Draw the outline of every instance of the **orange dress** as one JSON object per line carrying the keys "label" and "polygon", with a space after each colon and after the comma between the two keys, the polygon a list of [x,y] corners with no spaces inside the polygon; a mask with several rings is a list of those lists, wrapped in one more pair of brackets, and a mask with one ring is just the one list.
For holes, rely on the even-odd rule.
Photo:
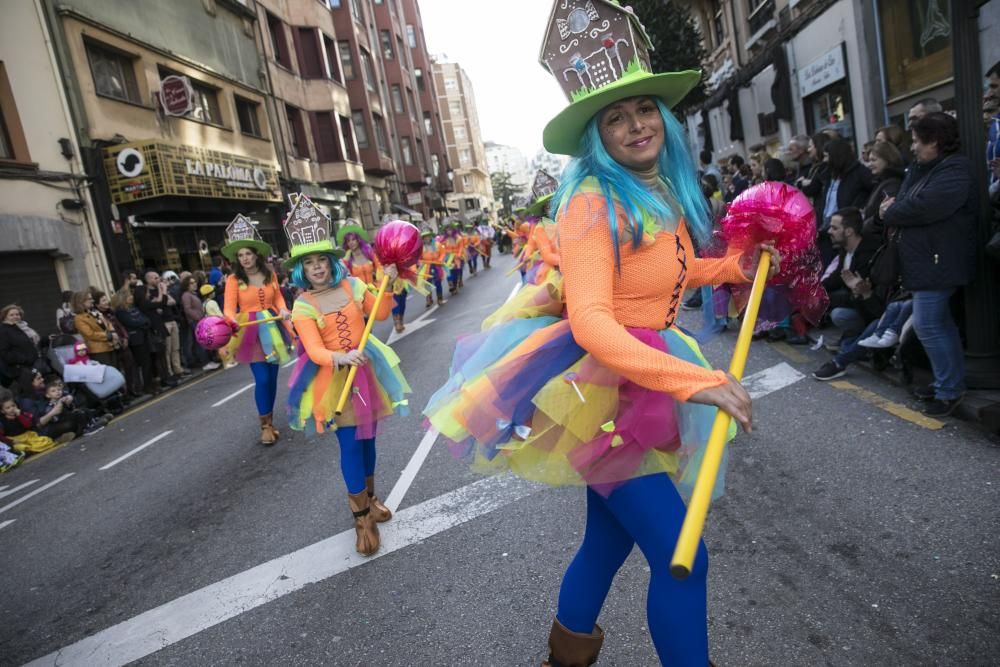
{"label": "orange dress", "polygon": [[[242,324],[277,315],[287,307],[276,277],[273,273],[271,281],[259,287],[241,283],[235,275],[230,275],[225,282],[223,313],[226,320]],[[228,349],[240,363],[268,362],[273,363],[283,363],[289,360],[293,336],[291,328],[287,322],[269,322],[261,324],[241,327],[229,342]]]}
{"label": "orange dress", "polygon": [[349,267],[351,276],[360,279],[366,284],[374,284],[378,272],[380,268],[377,258],[372,260],[371,262],[359,263],[348,261],[350,256],[345,260],[345,264]]}
{"label": "orange dress", "polygon": [[440,245],[436,244],[430,248],[424,246],[421,257],[421,268],[419,274],[424,280],[437,280],[439,281],[444,279],[444,270],[443,261],[447,251]]}

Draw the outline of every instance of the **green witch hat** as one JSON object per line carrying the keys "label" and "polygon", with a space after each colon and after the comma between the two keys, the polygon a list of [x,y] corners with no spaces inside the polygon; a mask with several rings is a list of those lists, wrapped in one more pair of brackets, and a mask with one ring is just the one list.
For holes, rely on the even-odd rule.
{"label": "green witch hat", "polygon": [[674,107],[696,86],[702,74],[693,70],[655,74],[651,72],[649,53],[652,47],[649,37],[631,7],[623,7],[615,0],[555,0],[540,56],[540,62],[559,82],[571,103],[547,124],[543,132],[543,146],[551,153],[574,155],[578,152],[580,140],[588,123],[595,114],[608,105],[625,98],[647,95],[661,99],[667,107]]}
{"label": "green witch hat", "polygon": [[336,235],[338,245],[343,246],[346,235],[352,233],[356,235],[365,241],[370,243],[370,237],[367,231],[359,224],[355,220],[348,219],[346,222],[338,227]]}
{"label": "green witch hat", "polygon": [[295,199],[295,203],[283,226],[291,247],[291,257],[283,262],[284,268],[290,269],[304,256],[315,253],[326,253],[338,258],[343,257],[344,252],[336,246],[330,237],[330,220],[307,196],[299,194]]}
{"label": "green witch hat", "polygon": [[222,247],[221,252],[224,257],[231,262],[237,262],[237,252],[242,248],[251,248],[259,255],[267,256],[273,254],[272,247],[262,240],[253,221],[242,214],[238,214],[226,228],[226,235],[227,243]]}

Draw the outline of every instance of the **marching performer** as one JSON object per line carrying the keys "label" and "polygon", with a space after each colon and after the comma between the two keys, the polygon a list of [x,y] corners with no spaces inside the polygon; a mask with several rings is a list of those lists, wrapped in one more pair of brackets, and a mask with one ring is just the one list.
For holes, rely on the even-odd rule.
{"label": "marching performer", "polygon": [[[426,230],[421,233],[423,244],[421,260],[420,275],[426,280],[433,284],[439,307],[447,302],[443,298],[443,285],[445,278],[445,271],[444,264],[445,252],[437,240],[433,231]],[[426,297],[426,307],[430,308],[434,304],[433,295],[428,293]]]}
{"label": "marching performer", "polygon": [[[596,662],[604,636],[597,619],[616,573],[637,543],[648,562],[651,575],[647,602],[648,628],[663,665],[701,667],[709,664],[706,603],[707,551],[702,543],[690,578],[677,582],[670,574],[670,558],[686,512],[683,496],[691,491],[717,407],[724,410],[749,432],[752,402],[735,378],[711,368],[692,339],[675,325],[685,287],[726,282],[750,282],[748,257],[696,258],[691,238],[706,238],[711,228],[683,130],[670,111],[701,78],[697,71],[651,74],[647,55],[650,45],[633,12],[605,3],[599,11],[631,27],[642,47],[598,33],[560,31],[574,7],[556,4],[542,58],[574,101],[546,126],[542,141],[549,152],[574,156],[555,195],[561,265],[568,319],[536,308],[457,343],[451,380],[432,397],[424,414],[477,467],[493,471],[508,468],[529,480],[586,486],[587,522],[582,544],[564,576],[550,637],[548,666],[590,665]],[[563,34],[582,43],[569,52],[604,54],[612,46],[615,54],[600,61],[608,78],[600,87],[588,86],[586,60],[574,66],[559,50]]]}
{"label": "marching performer", "polygon": [[449,265],[448,282],[450,294],[455,295],[462,286],[464,244],[457,223],[451,222],[446,225],[443,246],[445,251],[446,261]]}
{"label": "marching performer", "polygon": [[247,326],[239,325],[276,316],[286,319],[290,316],[275,273],[266,262],[266,257],[272,253],[271,247],[261,239],[253,223],[246,216],[238,215],[230,224],[226,231],[228,243],[220,250],[235,268],[225,283],[223,315],[233,329],[234,334],[229,344],[227,356],[249,365],[255,381],[254,393],[261,433],[260,442],[265,445],[274,445],[280,434],[273,424],[273,410],[276,396],[278,374],[281,364],[290,359],[292,333],[287,323],[271,321]]}
{"label": "marching performer", "polygon": [[479,224],[476,229],[476,231],[480,238],[480,244],[482,251],[483,264],[485,269],[491,268],[492,249],[494,241],[494,229],[486,218],[481,218]]}
{"label": "marching performer", "polygon": [[464,226],[464,239],[466,247],[470,272],[471,275],[475,275],[478,270],[478,260],[481,254],[480,243],[481,239],[475,226],[470,223]]}
{"label": "marching performer", "polygon": [[[292,320],[300,339],[302,350],[289,384],[289,422],[293,429],[322,433],[334,427],[340,447],[340,466],[348,493],[348,504],[354,516],[357,551],[365,555],[374,554],[379,549],[380,539],[377,524],[391,519],[392,513],[375,494],[376,440],[378,421],[394,413],[406,414],[406,395],[411,391],[399,368],[399,359],[391,349],[371,336],[363,354],[358,349],[367,315],[383,321],[388,316],[391,302],[384,298],[377,312],[372,313],[375,297],[360,278],[347,276],[346,267],[338,260],[345,254],[330,241],[328,219],[305,197],[301,195],[285,225],[291,248],[291,256],[284,264],[294,284],[305,290],[293,307]],[[359,366],[350,399],[341,415],[334,415],[351,366]],[[394,280],[397,274],[396,265],[385,266],[385,273]]]}
{"label": "marching performer", "polygon": [[368,232],[355,221],[348,219],[336,232],[337,245],[346,249],[346,256],[344,262],[349,275],[359,279],[366,285],[373,285],[379,268],[378,261],[372,249]]}

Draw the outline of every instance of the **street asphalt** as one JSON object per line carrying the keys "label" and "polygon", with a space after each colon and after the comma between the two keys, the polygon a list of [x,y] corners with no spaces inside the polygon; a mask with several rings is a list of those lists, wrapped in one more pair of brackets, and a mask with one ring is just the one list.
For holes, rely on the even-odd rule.
{"label": "street asphalt", "polygon": [[[280,415],[281,441],[271,449],[260,446],[251,390],[212,407],[253,381],[243,366],[208,376],[113,422],[103,433],[82,438],[0,477],[0,664],[121,664],[133,659],[144,665],[531,666],[543,659],[561,578],[581,539],[585,513],[581,488],[552,489],[500,478],[484,480],[456,461],[439,438],[406,488],[396,519],[381,528],[392,548],[370,561],[351,555],[353,531],[334,437],[294,434]],[[835,386],[808,377],[830,353],[755,342],[748,365],[748,375],[786,363],[805,376],[754,401],[754,434],[739,436],[730,449],[726,497],[713,506],[705,535],[710,552],[709,625],[713,660],[721,666],[1000,665],[1000,449],[991,438],[954,419],[939,429],[899,408],[919,406],[902,391],[857,368]],[[446,378],[455,338],[469,332],[516,287],[508,255],[491,270],[465,279],[465,289],[394,344],[413,389],[410,417],[389,419],[380,426],[377,477],[381,497],[387,497],[426,434],[420,410]],[[607,635],[599,665],[657,665],[644,617],[648,567],[637,549],[619,574],[599,620]],[[320,551],[318,561],[294,572],[321,572],[328,544],[337,569],[302,582],[281,574],[272,591],[216,618],[205,611],[238,574],[288,554]],[[702,348],[714,365],[725,368],[736,337],[729,331]],[[406,321],[424,317],[423,296],[411,295]],[[118,463],[107,465],[169,430],[168,434]],[[380,322],[375,332],[386,341],[391,324]],[[695,316],[686,312],[681,322],[697,327]],[[288,393],[282,382],[278,412]],[[120,643],[134,653],[114,653]]]}

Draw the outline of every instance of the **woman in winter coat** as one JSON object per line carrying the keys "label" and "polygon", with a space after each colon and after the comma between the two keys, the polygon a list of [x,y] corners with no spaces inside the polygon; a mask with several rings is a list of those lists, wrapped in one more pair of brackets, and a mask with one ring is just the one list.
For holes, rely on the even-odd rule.
{"label": "woman in winter coat", "polygon": [[39,358],[39,351],[33,340],[22,328],[23,311],[19,306],[12,304],[4,307],[0,312],[0,383],[7,387],[18,380],[23,370],[32,367]]}
{"label": "woman in winter coat", "polygon": [[872,146],[870,168],[875,180],[875,187],[862,210],[862,215],[864,223],[863,232],[866,236],[882,237],[883,229],[879,211],[882,201],[897,194],[905,174],[902,157],[895,145],[885,142],[877,142]]}
{"label": "woman in winter coat", "polygon": [[923,412],[931,416],[945,416],[952,413],[964,394],[964,357],[958,329],[951,315],[949,303],[957,289],[971,282],[976,262],[975,232],[978,214],[977,190],[969,161],[958,153],[960,144],[957,121],[946,113],[934,112],[919,119],[912,124],[914,160],[897,196],[886,199],[881,206],[882,219],[887,228],[898,228],[897,247],[903,289],[912,291],[914,328],[931,363],[934,379],[932,386],[915,389],[917,397],[929,402]]}
{"label": "woman in winter coat", "polygon": [[151,323],[148,317],[136,306],[132,289],[126,285],[113,296],[112,303],[117,318],[125,328],[128,334],[129,346],[142,378],[143,393],[151,393],[155,392],[153,365],[155,360],[159,368],[161,378],[167,377],[165,368],[162,362],[162,355],[153,354],[150,345],[150,333]]}
{"label": "woman in winter coat", "polygon": [[142,395],[139,371],[130,345],[130,341],[126,327],[116,316],[113,309],[111,299],[104,292],[96,292],[95,299],[97,308],[104,317],[110,324],[120,343],[117,349],[119,368],[126,380],[125,392],[127,397],[132,398]]}
{"label": "woman in winter coat", "polygon": [[74,293],[71,303],[75,315],[74,322],[77,332],[84,338],[90,358],[100,363],[118,367],[117,350],[121,343],[111,324],[96,307],[95,300],[92,293],[88,290]]}

